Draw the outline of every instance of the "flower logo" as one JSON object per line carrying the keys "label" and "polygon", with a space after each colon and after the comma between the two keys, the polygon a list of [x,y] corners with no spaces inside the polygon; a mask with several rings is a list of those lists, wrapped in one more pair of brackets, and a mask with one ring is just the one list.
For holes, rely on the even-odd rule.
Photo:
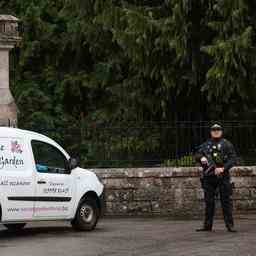
{"label": "flower logo", "polygon": [[21,149],[21,145],[17,142],[19,141],[12,141],[11,144],[11,152],[14,153],[18,153],[20,154],[24,151]]}

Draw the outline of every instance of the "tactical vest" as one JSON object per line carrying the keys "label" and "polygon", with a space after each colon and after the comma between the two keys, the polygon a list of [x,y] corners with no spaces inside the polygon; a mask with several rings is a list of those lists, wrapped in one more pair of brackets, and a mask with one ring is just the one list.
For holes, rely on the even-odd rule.
{"label": "tactical vest", "polygon": [[211,159],[215,162],[216,166],[221,167],[223,167],[225,161],[227,156],[226,156],[224,148],[225,146],[225,139],[221,139],[219,142],[215,142],[211,140],[208,141],[207,146],[207,151]]}

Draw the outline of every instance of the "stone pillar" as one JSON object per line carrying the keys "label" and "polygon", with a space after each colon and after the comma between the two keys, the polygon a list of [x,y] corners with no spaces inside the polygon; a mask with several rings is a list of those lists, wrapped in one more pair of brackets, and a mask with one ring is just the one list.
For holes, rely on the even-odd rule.
{"label": "stone pillar", "polygon": [[10,91],[9,84],[9,53],[12,48],[21,40],[19,36],[18,29],[18,19],[12,16],[8,15],[0,15],[0,126],[16,126],[17,122],[17,108],[13,97]]}

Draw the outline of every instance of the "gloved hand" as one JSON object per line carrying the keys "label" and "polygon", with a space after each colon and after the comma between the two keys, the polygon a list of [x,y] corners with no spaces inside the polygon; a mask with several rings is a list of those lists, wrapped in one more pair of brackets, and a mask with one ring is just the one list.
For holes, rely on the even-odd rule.
{"label": "gloved hand", "polygon": [[208,159],[206,157],[202,157],[200,160],[200,161],[203,166],[207,166],[209,163],[208,164]]}
{"label": "gloved hand", "polygon": [[216,168],[215,171],[215,175],[220,176],[222,173],[223,175],[224,169],[225,168]]}

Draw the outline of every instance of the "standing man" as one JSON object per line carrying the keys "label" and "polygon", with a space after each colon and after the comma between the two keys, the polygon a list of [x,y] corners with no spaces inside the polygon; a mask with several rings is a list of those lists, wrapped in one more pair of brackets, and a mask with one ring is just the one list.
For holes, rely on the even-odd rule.
{"label": "standing man", "polygon": [[223,211],[224,219],[226,227],[229,232],[237,232],[234,228],[234,224],[232,212],[232,201],[231,197],[232,193],[232,185],[230,181],[230,177],[229,170],[235,165],[236,161],[236,154],[232,143],[227,140],[223,138],[223,130],[222,126],[218,124],[214,124],[210,129],[210,134],[211,138],[201,145],[195,156],[196,161],[200,163],[203,169],[202,183],[202,187],[204,191],[205,207],[205,217],[204,224],[203,228],[196,230],[199,231],[210,231],[212,230],[214,214],[215,210],[215,197],[217,189],[219,189],[221,203]]}

